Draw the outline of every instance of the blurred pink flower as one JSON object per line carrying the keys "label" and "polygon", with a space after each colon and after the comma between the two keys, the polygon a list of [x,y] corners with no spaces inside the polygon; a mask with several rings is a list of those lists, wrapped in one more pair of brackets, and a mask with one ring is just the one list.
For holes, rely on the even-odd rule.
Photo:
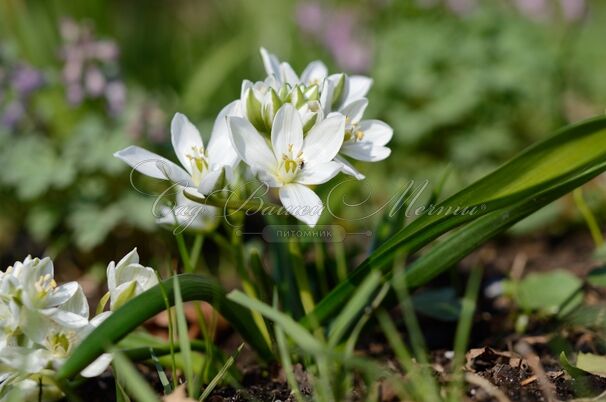
{"label": "blurred pink flower", "polygon": [[572,22],[580,20],[584,17],[587,8],[587,4],[585,0],[560,0],[561,10],[562,8],[562,13],[565,19]]}
{"label": "blurred pink flower", "polygon": [[343,8],[329,8],[318,2],[302,2],[297,6],[296,19],[301,30],[320,42],[330,51],[339,67],[352,72],[367,72],[371,66],[371,52],[370,39],[363,37],[364,30],[360,29],[362,25],[360,16],[355,10]]}

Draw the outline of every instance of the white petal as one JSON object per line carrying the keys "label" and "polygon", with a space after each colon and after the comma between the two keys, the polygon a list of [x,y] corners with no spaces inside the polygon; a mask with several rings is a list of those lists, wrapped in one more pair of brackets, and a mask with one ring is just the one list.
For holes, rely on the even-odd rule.
{"label": "white petal", "polygon": [[291,145],[296,156],[303,146],[303,127],[299,114],[293,105],[286,103],[278,111],[273,122],[271,134],[271,139],[274,152],[276,158],[280,158],[284,154],[288,154]]}
{"label": "white petal", "polygon": [[59,308],[64,311],[76,314],[88,319],[89,313],[89,307],[87,299],[82,289],[78,283],[72,282],[76,284],[76,289],[72,296],[65,302]]}
{"label": "white petal", "polygon": [[277,164],[275,157],[264,138],[260,135],[248,120],[238,117],[228,117],[228,125],[230,129],[230,138],[235,149],[241,159],[245,161],[251,168],[259,170],[272,171]]}
{"label": "white petal", "polygon": [[301,184],[291,183],[280,188],[279,193],[280,199],[286,210],[292,215],[312,227],[316,224],[319,219],[323,209],[323,204],[319,197],[309,188]]}
{"label": "white petal", "polygon": [[342,168],[342,164],[334,161],[308,166],[307,163],[305,166],[297,176],[296,181],[301,184],[310,185],[321,184],[326,182],[336,176]]}
{"label": "white petal", "polygon": [[364,133],[364,137],[363,142],[370,142],[377,146],[383,146],[387,144],[391,139],[393,135],[393,130],[390,126],[383,122],[379,120],[362,120],[359,125],[359,129]]}
{"label": "white petal", "polygon": [[297,75],[294,71],[290,64],[284,62],[280,64],[280,77],[283,83],[287,83],[291,86],[293,86],[299,83],[299,79]]}
{"label": "white petal", "polygon": [[354,177],[358,180],[362,180],[366,177],[361,173],[352,165],[346,159],[341,157],[342,156],[337,155],[334,160],[342,164],[342,166],[341,171],[346,174]]}
{"label": "white petal", "polygon": [[54,289],[52,293],[47,296],[46,302],[48,306],[58,306],[68,301],[78,291],[79,285],[77,282],[73,281],[62,285]]}
{"label": "white petal", "polygon": [[224,107],[216,118],[208,145],[208,152],[211,168],[223,166],[234,166],[238,161],[238,156],[229,138],[229,129],[227,123],[227,116],[241,116],[241,106],[240,101],[236,100]]}
{"label": "white petal", "polygon": [[265,48],[261,47],[260,50],[266,72],[269,76],[273,74],[276,78],[280,78],[280,62],[276,56],[268,52]]}
{"label": "white petal", "polygon": [[320,96],[320,102],[323,107],[323,111],[324,115],[328,115],[332,110],[333,96],[335,88],[336,83],[334,81],[331,77],[330,77],[323,82],[321,89]]}
{"label": "white petal", "polygon": [[56,311],[50,312],[42,311],[48,314],[49,318],[50,318],[61,326],[63,327],[76,329],[85,327],[88,323],[88,317],[83,317],[82,315],[58,309]]}
{"label": "white petal", "polygon": [[350,157],[358,160],[372,162],[379,161],[385,159],[390,155],[391,151],[389,148],[382,146],[374,146],[370,143],[350,143],[343,145],[341,153]]}
{"label": "white petal", "polygon": [[364,98],[353,101],[341,109],[340,112],[348,118],[350,123],[358,123],[362,118],[365,110],[368,104],[368,100]]}
{"label": "white petal", "polygon": [[371,78],[363,76],[350,76],[348,80],[348,84],[347,93],[345,94],[345,98],[342,104],[346,106],[348,104],[366,96],[372,85],[373,81]]}
{"label": "white petal", "polygon": [[198,190],[201,194],[206,195],[212,193],[219,179],[223,173],[223,169],[218,169],[216,170],[212,170],[207,172],[200,181],[200,185],[198,186]]}
{"label": "white petal", "polygon": [[114,156],[124,161],[138,172],[151,177],[164,180],[169,180],[184,186],[189,186],[191,181],[190,175],[183,169],[174,163],[163,157],[136,146],[130,146],[115,153]]}
{"label": "white petal", "polygon": [[325,64],[320,61],[315,61],[310,63],[305,69],[301,75],[301,82],[307,85],[314,84],[321,84],[327,76],[328,70]]}
{"label": "white petal", "polygon": [[117,267],[126,266],[126,265],[135,264],[139,263],[140,258],[139,257],[138,252],[136,247],[135,247],[118,262]]}
{"label": "white petal", "polygon": [[108,367],[112,360],[112,355],[109,353],[104,353],[92,363],[79,373],[84,377],[87,378],[95,377],[103,373]]}
{"label": "white petal", "polygon": [[116,287],[117,285],[115,275],[115,271],[116,267],[114,261],[111,261],[108,265],[106,272],[107,280],[108,284],[108,288],[110,291]]}
{"label": "white petal", "polygon": [[345,123],[345,116],[337,114],[315,125],[310,131],[304,141],[303,152],[304,161],[314,164],[327,162],[334,159],[342,145],[344,137]]}
{"label": "white petal", "polygon": [[171,122],[171,140],[176,155],[183,167],[191,174],[191,164],[187,155],[192,155],[192,148],[203,148],[203,142],[197,128],[188,120],[186,116],[180,113],[176,113]]}

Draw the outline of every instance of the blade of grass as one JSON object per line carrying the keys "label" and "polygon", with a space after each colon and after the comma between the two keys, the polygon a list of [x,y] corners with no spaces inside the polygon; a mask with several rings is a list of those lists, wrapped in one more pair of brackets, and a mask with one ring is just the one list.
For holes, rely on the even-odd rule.
{"label": "blade of grass", "polygon": [[147,382],[136,369],[132,363],[121,353],[114,350],[110,350],[113,356],[113,364],[116,369],[117,382],[119,382],[123,384],[128,394],[135,398],[139,402],[159,402],[159,399],[156,394]]}
{"label": "blade of grass", "polygon": [[[487,176],[450,197],[436,206],[431,214],[427,212],[392,236],[376,250],[344,281],[319,303],[313,313],[304,318],[303,322],[308,328],[311,321],[322,323],[335,313],[372,269],[379,269],[390,275],[388,262],[393,260],[393,255],[398,251],[405,252],[409,255],[449,231],[465,223],[478,220],[481,216],[503,210],[511,210],[511,205],[521,205],[526,202],[529,209],[524,216],[518,216],[509,226],[555,199],[594,177],[606,169],[606,118],[600,117],[562,128],[552,137],[531,147]],[[558,196],[545,201],[548,196],[554,194]],[[461,214],[462,208],[466,208],[467,214]],[[539,196],[543,196],[541,201],[536,200]],[[501,231],[506,229],[503,225]]]}
{"label": "blade of grass", "polygon": [[360,314],[366,306],[381,282],[381,277],[380,273],[375,271],[368,276],[334,321],[329,332],[328,339],[328,343],[329,347],[335,347],[344,335],[354,321]]}
{"label": "blade of grass", "polygon": [[245,344],[241,344],[233,355],[229,358],[221,369],[205,389],[201,396],[200,395],[199,401],[204,401],[212,392],[217,385],[218,385],[230,368],[234,363],[241,351]]}
{"label": "blade of grass", "polygon": [[457,326],[454,343],[454,356],[452,365],[452,369],[454,378],[449,387],[449,394],[453,402],[460,400],[463,396],[464,391],[463,388],[464,374],[462,370],[469,341],[474,315],[476,308],[476,302],[480,288],[482,276],[482,268],[476,268],[471,271],[471,275],[468,282],[462,304],[460,319]]}
{"label": "blade of grass", "polygon": [[[191,353],[191,347],[188,334],[187,321],[186,319],[180,285],[177,276],[173,276],[173,282],[176,316],[177,324],[177,328],[180,350],[184,362],[185,376],[187,382],[188,394],[192,397],[195,393],[194,384],[194,376]],[[173,373],[174,376],[177,373]]]}
{"label": "blade of grass", "polygon": [[313,335],[289,316],[270,306],[257,300],[251,298],[239,291],[235,290],[228,294],[228,299],[257,311],[271,320],[282,326],[283,330],[303,349],[311,353],[319,353],[324,349],[321,343],[314,338]]}
{"label": "blade of grass", "polygon": [[[144,322],[166,308],[162,293],[161,286],[164,287],[169,304],[174,302],[174,288],[173,279],[169,279],[134,298],[112,314],[92,332],[85,339],[74,351],[57,373],[57,379],[62,380],[73,377],[77,374],[103,353],[105,344],[118,342]],[[208,301],[234,327],[263,359],[271,359],[273,355],[255,324],[249,311],[236,303],[226,298],[225,291],[215,279],[202,275],[183,274],[177,276],[180,286],[183,301]]]}

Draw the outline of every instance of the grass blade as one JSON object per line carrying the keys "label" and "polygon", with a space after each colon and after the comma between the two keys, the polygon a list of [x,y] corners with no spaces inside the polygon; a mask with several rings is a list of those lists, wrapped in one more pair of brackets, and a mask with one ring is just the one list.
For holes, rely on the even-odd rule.
{"label": "grass blade", "polygon": [[[76,375],[104,352],[105,345],[114,344],[122,339],[149,318],[166,309],[160,286],[164,289],[170,303],[174,304],[174,288],[172,279],[168,279],[131,300],[110,316],[83,341],[56,374],[59,380],[65,380]],[[226,292],[215,279],[201,275],[184,274],[177,276],[180,286],[183,301],[208,301],[236,329],[262,358],[271,359],[273,355],[255,324],[248,310],[226,298]]]}

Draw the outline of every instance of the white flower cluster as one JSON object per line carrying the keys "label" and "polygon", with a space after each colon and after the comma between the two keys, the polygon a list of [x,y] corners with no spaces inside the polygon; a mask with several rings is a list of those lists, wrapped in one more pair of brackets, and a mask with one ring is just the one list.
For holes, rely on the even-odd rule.
{"label": "white flower cluster", "polygon": [[[81,286],[76,281],[58,285],[54,279],[54,266],[50,258],[39,259],[28,256],[24,261],[16,263],[0,274],[0,401],[7,401],[12,392],[19,392],[27,399],[37,400],[41,390],[45,401],[58,399],[62,394],[52,381],[52,376],[79,343],[97,326],[110,315],[111,311],[103,312],[89,320],[89,306]],[[112,261],[107,269],[109,291],[105,301],[110,300],[110,310],[115,310],[131,298],[157,283],[154,269],[140,265],[136,248],[116,264]],[[106,353],[80,373],[85,377],[97,376],[106,369],[112,358]]]}
{"label": "white flower cluster", "polygon": [[[183,114],[176,114],[171,125],[172,144],[182,167],[162,157],[133,145],[114,154],[144,175],[177,183],[189,192],[195,192],[202,196],[233,182],[233,172],[239,161],[243,161],[251,172],[269,187],[278,188],[280,200],[289,213],[311,226],[316,224],[324,206],[310,186],[326,183],[340,172],[351,175],[361,180],[365,177],[351,165],[348,159],[370,162],[383,160],[391,154],[387,146],[393,134],[392,128],[382,121],[362,119],[368,103],[366,96],[372,84],[371,78],[360,76],[348,76],[342,73],[329,75],[327,67],[321,61],[314,61],[298,76],[288,63],[282,62],[262,48],[261,53],[268,77],[256,83],[243,81],[240,99],[226,106],[217,118],[206,149],[198,131]],[[169,222],[180,223],[177,217]]]}

